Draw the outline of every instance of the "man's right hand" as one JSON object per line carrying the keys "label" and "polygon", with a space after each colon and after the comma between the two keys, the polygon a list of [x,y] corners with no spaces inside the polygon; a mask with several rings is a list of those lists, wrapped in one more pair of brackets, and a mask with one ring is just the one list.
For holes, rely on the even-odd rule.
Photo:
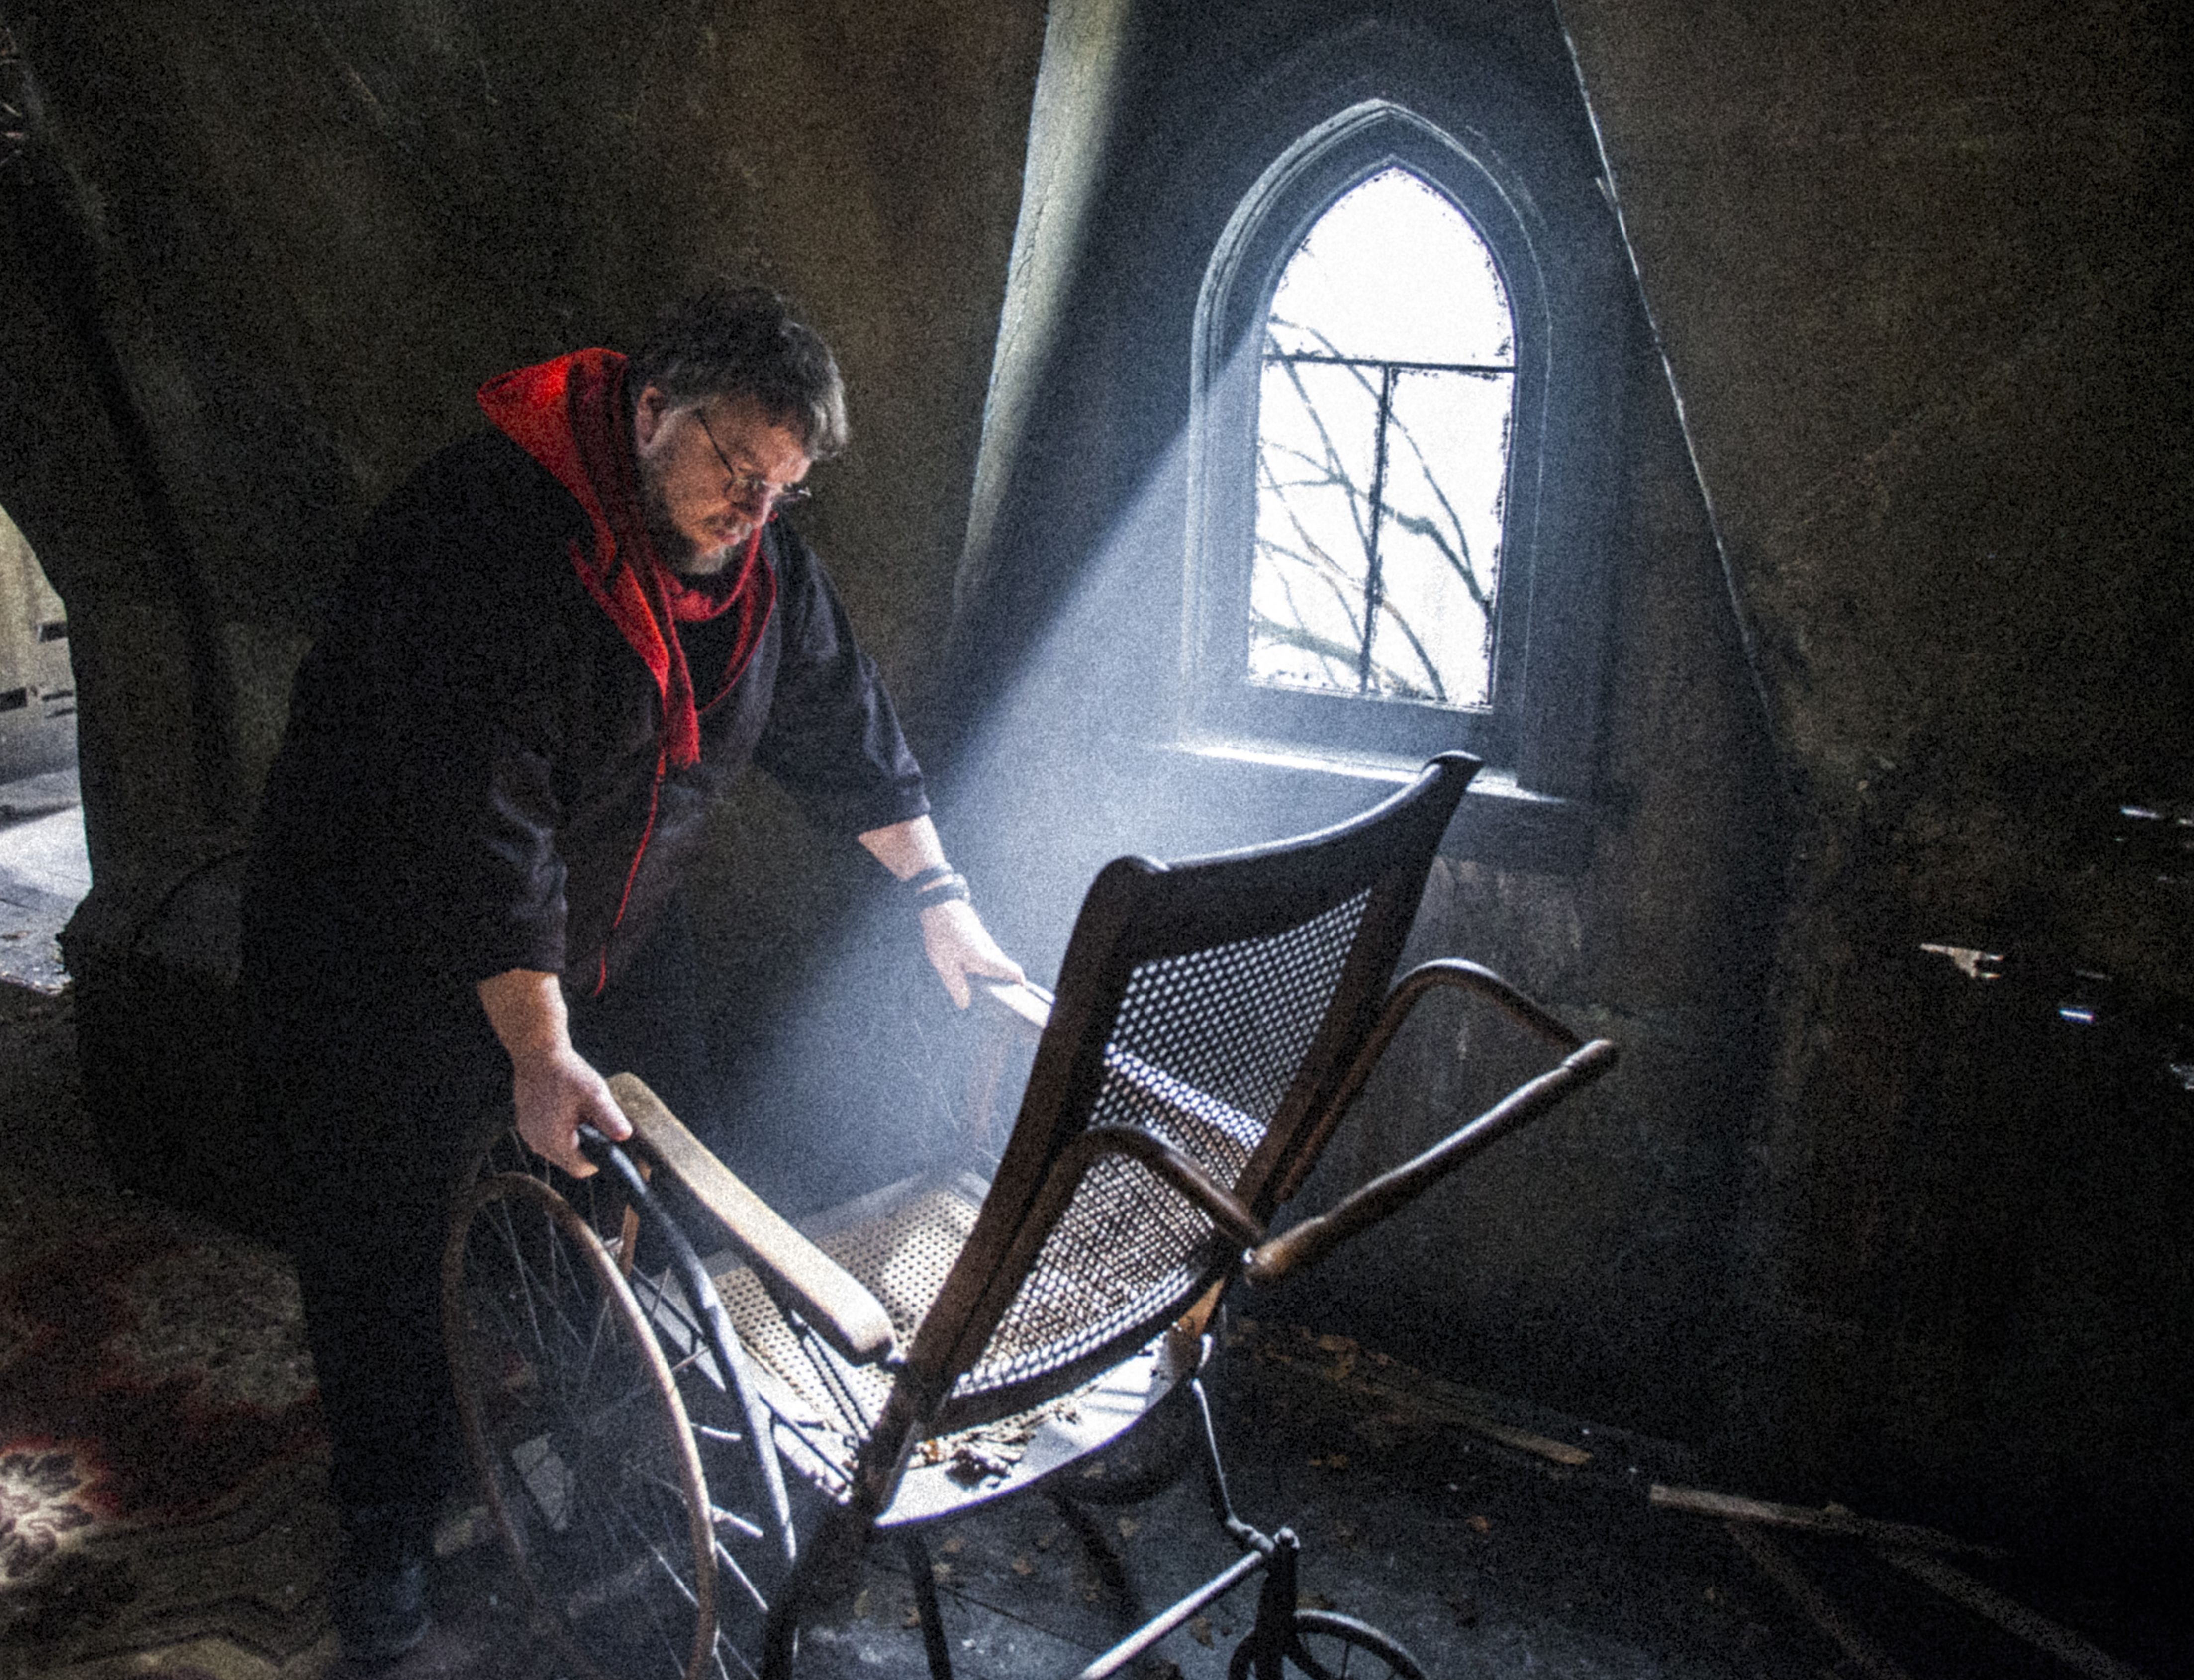
{"label": "man's right hand", "polygon": [[572,1177],[585,1178],[598,1170],[578,1150],[577,1127],[589,1124],[615,1140],[629,1137],[630,1128],[601,1076],[582,1056],[567,1046],[560,1052],[514,1062],[514,1101],[518,1133],[530,1149]]}
{"label": "man's right hand", "polygon": [[557,976],[544,972],[513,970],[479,982],[478,992],[495,1033],[510,1058],[514,1072],[513,1093],[517,1129],[527,1147],[572,1177],[585,1178],[597,1170],[577,1149],[577,1128],[589,1123],[614,1140],[628,1139],[632,1132],[601,1076],[570,1044],[566,1013]]}

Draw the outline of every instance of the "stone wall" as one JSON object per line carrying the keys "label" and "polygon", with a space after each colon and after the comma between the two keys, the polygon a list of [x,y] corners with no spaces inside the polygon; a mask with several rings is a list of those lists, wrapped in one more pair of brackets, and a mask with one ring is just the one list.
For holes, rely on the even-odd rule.
{"label": "stone wall", "polygon": [[[1989,1485],[1994,1516],[2078,1506],[2116,1558],[2152,1554],[2194,1477],[2186,1232],[2186,1063],[2188,871],[2136,831],[2194,813],[2184,736],[2194,683],[2188,567],[2191,420],[2186,26],[2167,7],[1938,0],[1910,7],[1565,3],[1637,261],[1755,649],[1796,819],[1777,971],[1772,1088],[1748,1143],[1765,1176],[1752,1239],[1761,1308],[1753,1427],[1789,1463],[1879,1496]],[[1924,941],[2005,953],[2002,981],[1963,981]],[[2121,806],[2162,812],[2128,825]]]}

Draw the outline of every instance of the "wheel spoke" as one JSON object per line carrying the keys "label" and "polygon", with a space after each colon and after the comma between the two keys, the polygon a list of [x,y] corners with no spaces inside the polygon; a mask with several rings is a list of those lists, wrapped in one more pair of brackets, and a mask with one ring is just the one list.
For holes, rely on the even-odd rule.
{"label": "wheel spoke", "polygon": [[715,1558],[721,1568],[731,1574],[747,1594],[755,1607],[766,1617],[769,1608],[767,1599],[720,1539],[715,1542],[714,1548]]}
{"label": "wheel spoke", "polygon": [[[453,1250],[452,1309],[460,1344],[455,1366],[467,1438],[527,1591],[566,1644],[571,1671],[594,1680],[676,1680],[751,1672],[715,1624],[718,1597],[761,1598],[735,1554],[761,1532],[729,1511],[719,1525],[678,1390],[650,1318],[675,1322],[673,1312],[643,1310],[593,1225],[536,1176],[507,1175],[484,1181],[472,1205],[470,1231]],[[652,1281],[636,1280],[644,1295],[662,1293]]]}

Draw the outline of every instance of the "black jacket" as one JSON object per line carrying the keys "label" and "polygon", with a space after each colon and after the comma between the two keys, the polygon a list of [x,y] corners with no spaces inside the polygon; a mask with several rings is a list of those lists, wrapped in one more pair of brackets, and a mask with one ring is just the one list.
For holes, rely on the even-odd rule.
{"label": "black jacket", "polygon": [[263,795],[246,916],[247,960],[336,989],[380,995],[413,978],[447,987],[519,967],[560,972],[575,995],[600,991],[638,946],[701,846],[706,811],[750,760],[767,771],[818,825],[848,835],[924,814],[928,803],[891,703],[813,553],[780,522],[767,527],[761,551],[778,576],[777,606],[744,670],[727,685],[725,620],[681,627],[703,731],[698,763],[669,768],[661,750],[662,702],[646,666],[574,573],[569,545],[589,541],[588,519],[572,497],[518,444],[494,432],[456,444],[431,458],[371,516],[328,628],[298,670],[287,732]]}

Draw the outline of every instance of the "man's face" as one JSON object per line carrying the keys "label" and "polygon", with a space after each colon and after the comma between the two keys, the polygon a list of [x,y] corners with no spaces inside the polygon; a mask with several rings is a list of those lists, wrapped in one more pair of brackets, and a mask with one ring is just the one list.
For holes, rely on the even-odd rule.
{"label": "man's face", "polygon": [[646,519],[664,560],[682,575],[707,576],[722,570],[768,514],[777,496],[803,480],[812,465],[795,431],[773,421],[750,397],[715,398],[675,406],[652,383],[642,390],[635,411],[635,451]]}

